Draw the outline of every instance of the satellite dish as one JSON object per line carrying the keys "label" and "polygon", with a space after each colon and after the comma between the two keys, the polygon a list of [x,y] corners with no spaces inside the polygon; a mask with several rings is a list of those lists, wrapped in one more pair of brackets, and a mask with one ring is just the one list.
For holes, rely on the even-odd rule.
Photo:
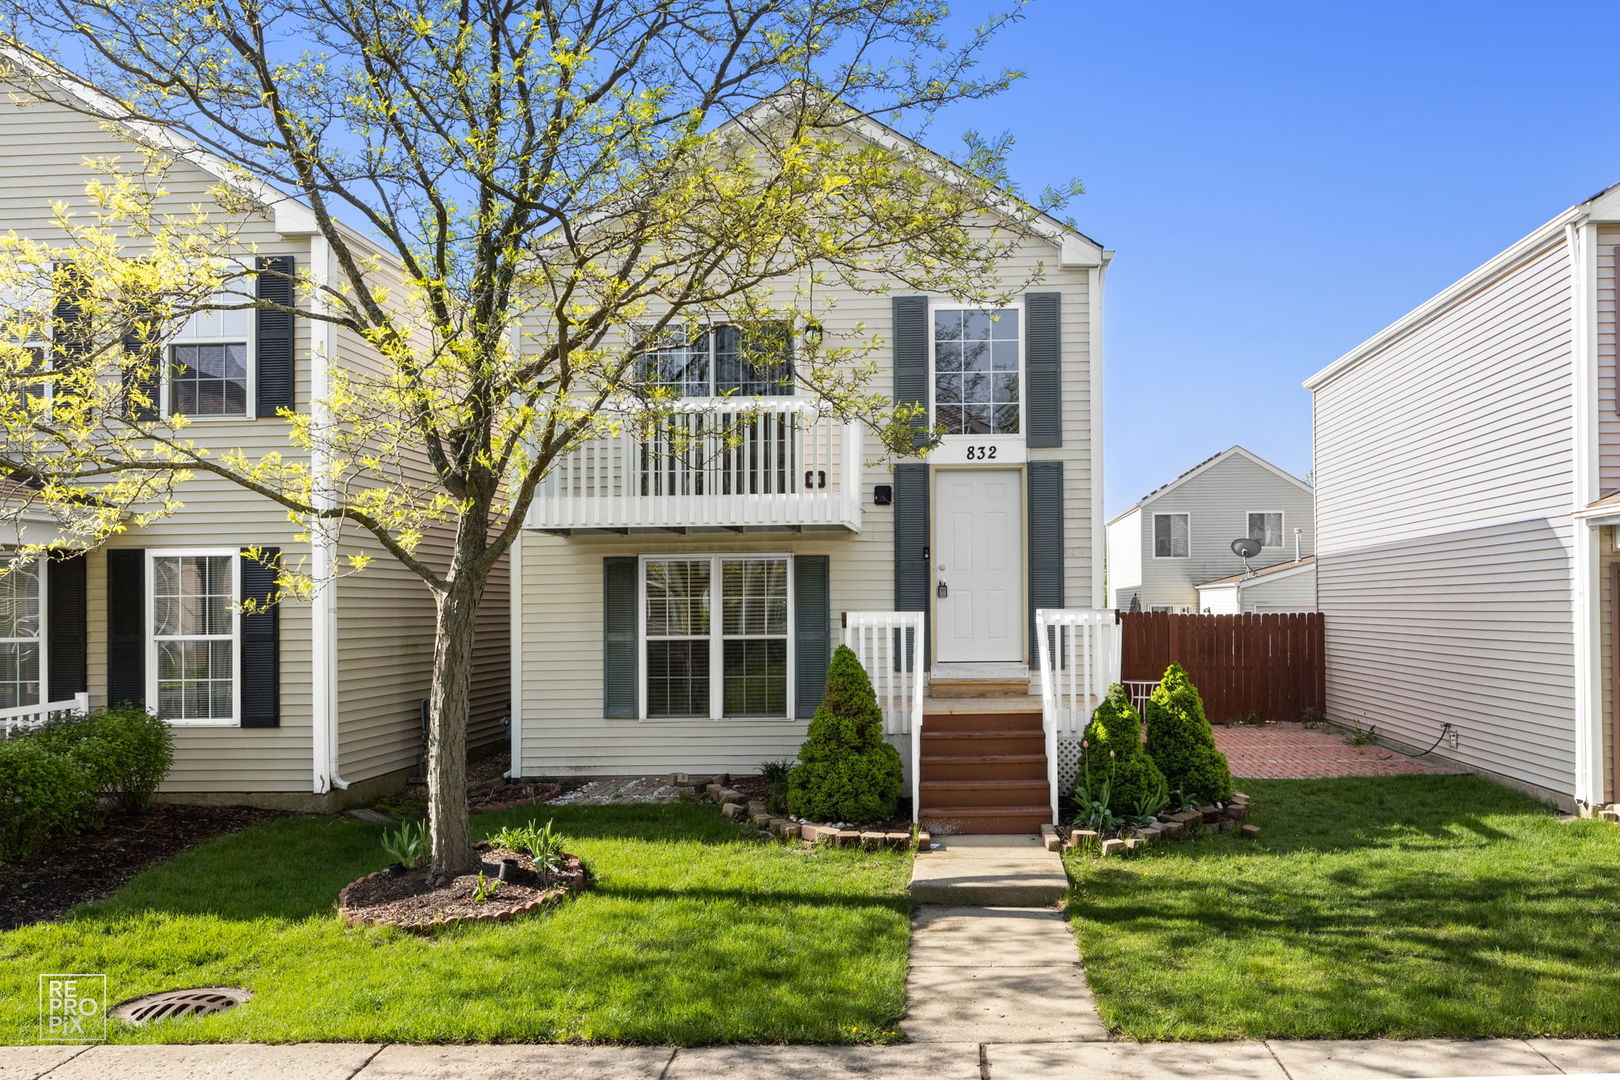
{"label": "satellite dish", "polygon": [[1262,548],[1261,543],[1253,538],[1244,537],[1232,541],[1230,547],[1233,553],[1239,557],[1247,560],[1259,554]]}

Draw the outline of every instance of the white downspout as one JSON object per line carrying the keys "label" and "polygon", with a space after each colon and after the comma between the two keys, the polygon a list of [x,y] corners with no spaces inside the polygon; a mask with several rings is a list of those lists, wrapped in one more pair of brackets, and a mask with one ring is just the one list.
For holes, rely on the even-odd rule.
{"label": "white downspout", "polygon": [[[1575,657],[1574,800],[1589,806],[1602,802],[1604,795],[1600,606],[1601,587],[1598,565],[1598,531],[1579,518],[1572,521],[1572,579]],[[1572,365],[1572,512],[1579,512],[1598,497],[1596,226],[1586,219],[1565,226],[1571,271]]]}
{"label": "white downspout", "polygon": [[1103,472],[1104,379],[1103,312],[1105,277],[1114,252],[1104,250],[1099,264],[1091,268],[1088,284],[1088,311],[1089,357],[1090,435],[1088,479],[1091,489],[1091,593],[1088,606],[1100,608],[1108,604],[1105,592],[1106,528],[1104,507]]}
{"label": "white downspout", "polygon": [[[329,522],[313,521],[309,530],[312,548],[311,573],[316,589],[312,603],[312,749],[315,794],[327,794],[333,787],[344,791],[350,784],[339,774],[339,705],[336,680],[337,643],[336,530]],[[321,508],[337,505],[329,474],[330,458],[325,439],[333,424],[328,401],[331,390],[330,366],[337,355],[336,324],[311,320],[311,398],[312,430],[311,467],[314,478],[314,502]],[[323,289],[331,282],[331,251],[327,239],[317,232],[311,236],[311,272],[316,290],[312,303],[325,306]]]}

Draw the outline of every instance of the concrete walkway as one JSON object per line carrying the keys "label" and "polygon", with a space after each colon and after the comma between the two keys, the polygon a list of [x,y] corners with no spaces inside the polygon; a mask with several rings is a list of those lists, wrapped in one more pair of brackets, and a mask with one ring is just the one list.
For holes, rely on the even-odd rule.
{"label": "concrete walkway", "polygon": [[1620,1078],[1620,1041],[1538,1040],[1312,1042],[1291,1041],[1143,1044],[1118,1042],[1018,1043],[933,1042],[883,1047],[774,1046],[697,1048],[524,1045],[425,1046],[348,1044],[162,1046],[0,1047],[0,1080],[372,1080],[484,1080],[489,1077],[560,1080],[839,1080],[850,1078],[917,1080],[1352,1080],[1563,1075]]}
{"label": "concrete walkway", "polygon": [[918,905],[914,918],[907,991],[908,1012],[900,1028],[913,1043],[1009,1043],[1070,1042],[1108,1038],[1082,971],[1073,935],[1057,907],[1069,886],[1059,855],[1048,851],[1035,836],[952,836],[944,839],[945,849],[916,856],[910,892]]}

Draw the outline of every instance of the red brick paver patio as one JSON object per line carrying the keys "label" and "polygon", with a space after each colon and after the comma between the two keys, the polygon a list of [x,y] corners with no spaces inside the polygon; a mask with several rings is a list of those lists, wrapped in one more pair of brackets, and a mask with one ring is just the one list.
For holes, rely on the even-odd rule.
{"label": "red brick paver patio", "polygon": [[1273,779],[1298,779],[1456,772],[1437,763],[1417,760],[1376,745],[1350,746],[1341,732],[1330,729],[1309,729],[1298,723],[1278,723],[1261,727],[1216,725],[1214,731],[1217,746],[1227,757],[1234,777]]}

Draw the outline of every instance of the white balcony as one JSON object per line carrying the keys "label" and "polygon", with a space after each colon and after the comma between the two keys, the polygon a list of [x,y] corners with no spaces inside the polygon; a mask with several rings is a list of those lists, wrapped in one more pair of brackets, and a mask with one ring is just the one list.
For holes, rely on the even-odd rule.
{"label": "white balcony", "polygon": [[823,528],[860,530],[862,445],[859,425],[819,415],[812,403],[785,398],[684,402],[650,437],[635,431],[589,441],[559,461],[544,480],[531,507],[527,527],[560,533],[581,530],[680,530],[710,528],[759,531]]}

